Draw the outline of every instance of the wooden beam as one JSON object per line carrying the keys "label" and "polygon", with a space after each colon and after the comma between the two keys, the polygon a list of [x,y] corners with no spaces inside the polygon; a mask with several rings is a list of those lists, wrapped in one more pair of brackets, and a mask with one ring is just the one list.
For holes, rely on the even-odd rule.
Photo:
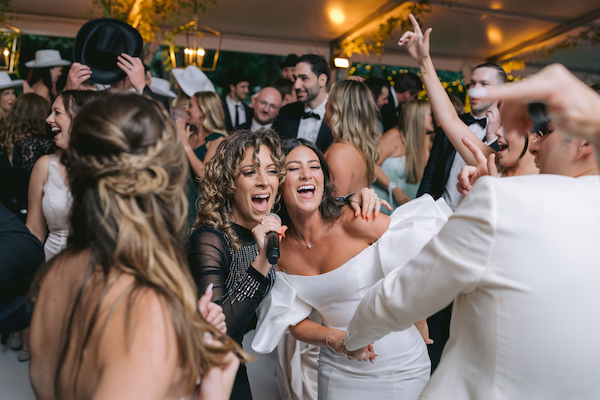
{"label": "wooden beam", "polygon": [[519,52],[527,47],[539,44],[587,24],[599,18],[600,18],[600,7],[587,13],[569,21],[566,23],[555,27],[529,40],[525,41],[502,52],[488,58],[488,62],[496,63],[505,59],[509,56]]}
{"label": "wooden beam", "polygon": [[377,19],[386,14],[401,6],[407,0],[389,0],[381,6],[375,11],[368,16],[363,20],[348,31],[332,41],[330,46],[334,47],[358,31]]}

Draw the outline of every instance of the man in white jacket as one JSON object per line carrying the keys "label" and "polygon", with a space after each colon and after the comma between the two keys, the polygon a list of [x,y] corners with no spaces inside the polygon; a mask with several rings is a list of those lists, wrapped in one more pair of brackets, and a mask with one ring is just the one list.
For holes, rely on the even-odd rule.
{"label": "man in white jacket", "polygon": [[481,177],[441,231],[417,257],[382,280],[365,296],[348,328],[345,344],[349,356],[358,356],[366,346],[393,331],[407,329],[415,322],[429,316],[454,301],[450,338],[439,366],[421,395],[420,399],[583,399],[600,398],[600,347],[591,336],[600,330],[600,314],[596,309],[600,301],[600,264],[597,247],[600,243],[600,180],[594,148],[600,148],[600,97],[582,84],[561,66],[551,66],[530,80],[478,94],[483,98],[504,99],[503,121],[507,130],[524,119],[514,117],[525,115],[522,105],[532,101],[546,101],[556,130],[530,145],[540,169],[540,175],[508,178]]}

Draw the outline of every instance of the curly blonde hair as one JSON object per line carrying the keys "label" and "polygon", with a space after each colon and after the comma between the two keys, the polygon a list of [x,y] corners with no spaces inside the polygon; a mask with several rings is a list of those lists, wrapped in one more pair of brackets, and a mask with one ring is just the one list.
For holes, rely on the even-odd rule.
{"label": "curly blonde hair", "polygon": [[16,142],[23,137],[30,135],[34,135],[42,137],[46,137],[45,122],[50,110],[50,105],[48,101],[39,95],[32,93],[26,93],[18,97],[7,117],[0,131],[0,145],[7,154],[12,154]]}
{"label": "curly blonde hair", "polygon": [[[93,327],[107,322],[98,316],[98,310],[113,280],[109,280],[109,275],[129,274],[134,277],[133,283],[121,294],[126,303],[126,328],[130,325],[132,305],[143,291],[151,290],[161,297],[173,322],[178,344],[179,365],[188,375],[188,393],[195,387],[196,378],[213,366],[222,364],[222,356],[232,349],[244,354],[234,341],[225,335],[222,339],[223,347],[209,346],[201,339],[206,332],[218,337],[218,333],[198,312],[196,287],[192,280],[183,249],[187,211],[185,184],[188,174],[187,161],[177,132],[169,116],[158,103],[139,95],[118,93],[106,96],[84,107],[74,119],[70,147],[64,154],[73,200],[70,234],[66,251],[75,250],[90,250],[90,259],[86,274],[73,305],[61,356],[55,375],[55,390],[59,391],[62,371],[71,340],[75,339],[75,354],[80,363],[88,344]],[[76,391],[77,371],[72,381]]]}
{"label": "curly blonde hair", "polygon": [[381,135],[377,126],[378,112],[377,106],[369,89],[365,83],[349,80],[345,80],[335,83],[331,90],[328,101],[331,111],[330,122],[332,130],[337,137],[352,144],[365,158],[367,166],[367,180],[372,183],[376,180],[376,165],[380,152],[378,144]]}
{"label": "curly blonde hair", "polygon": [[[206,170],[203,182],[203,189],[200,194],[199,204],[195,227],[202,225],[207,225],[223,232],[235,250],[239,249],[240,245],[231,223],[230,217],[229,202],[236,191],[235,178],[240,175],[239,163],[244,159],[247,150],[253,150],[253,158],[258,165],[258,155],[261,146],[267,146],[277,170],[280,186],[285,178],[285,170],[283,162],[284,156],[279,135],[271,129],[262,128],[254,132],[247,130],[240,130],[235,132],[221,143],[218,147],[215,155],[206,165]],[[275,203],[279,198],[278,194]]]}

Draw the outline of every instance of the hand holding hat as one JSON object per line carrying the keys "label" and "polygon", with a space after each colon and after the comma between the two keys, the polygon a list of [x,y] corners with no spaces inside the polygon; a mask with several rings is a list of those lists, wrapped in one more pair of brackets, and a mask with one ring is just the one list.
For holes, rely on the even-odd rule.
{"label": "hand holding hat", "polygon": [[74,62],[71,67],[68,74],[67,79],[64,90],[81,90],[81,84],[87,80],[91,78],[92,73],[90,67],[86,65],[83,65],[77,62]]}
{"label": "hand holding hat", "polygon": [[117,66],[123,71],[124,71],[129,78],[132,85],[138,93],[142,93],[143,90],[146,85],[145,76],[145,71],[144,66],[140,58],[136,57],[132,57],[129,55],[124,53],[117,57]]}

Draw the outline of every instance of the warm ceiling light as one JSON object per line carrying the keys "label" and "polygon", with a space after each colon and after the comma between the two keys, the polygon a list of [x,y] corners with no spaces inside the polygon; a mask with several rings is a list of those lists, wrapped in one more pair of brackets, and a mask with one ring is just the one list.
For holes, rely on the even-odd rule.
{"label": "warm ceiling light", "polygon": [[489,26],[487,30],[487,36],[490,43],[494,44],[498,44],[502,42],[502,34],[499,28],[498,28],[494,26]]}
{"label": "warm ceiling light", "polygon": [[341,58],[337,57],[338,58],[334,58],[334,64],[336,68],[349,68],[349,60],[345,58]]}
{"label": "warm ceiling light", "polygon": [[329,16],[332,22],[336,24],[340,24],[344,22],[345,20],[345,16],[343,12],[341,10],[337,9],[333,9],[329,12]]}
{"label": "warm ceiling light", "polygon": [[498,10],[502,9],[502,3],[498,1],[491,3],[490,8],[493,10]]}

